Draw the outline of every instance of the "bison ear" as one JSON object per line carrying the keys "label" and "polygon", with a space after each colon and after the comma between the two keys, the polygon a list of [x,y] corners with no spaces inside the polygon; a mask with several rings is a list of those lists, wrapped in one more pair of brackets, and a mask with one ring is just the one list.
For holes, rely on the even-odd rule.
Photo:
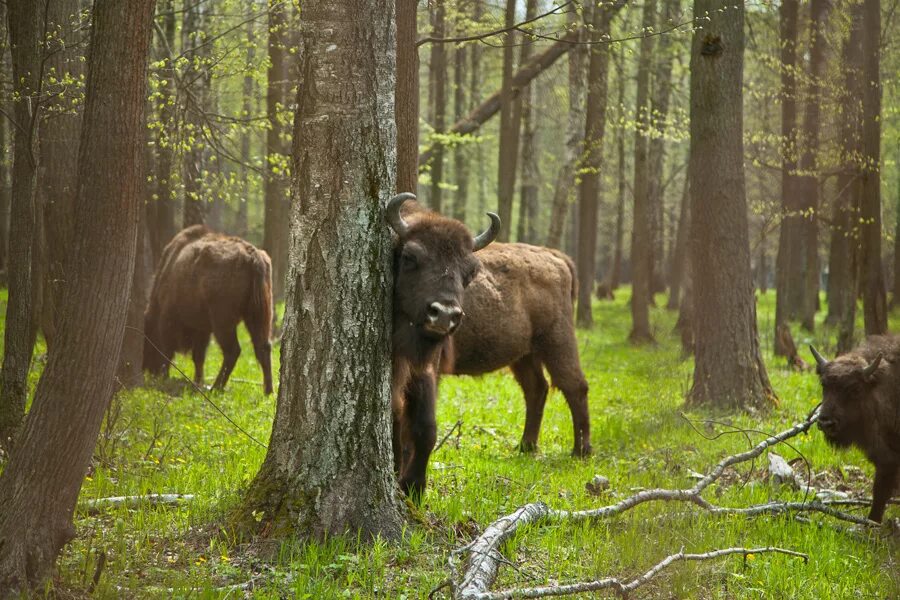
{"label": "bison ear", "polygon": [[883,358],[883,354],[879,353],[873,361],[862,370],[862,374],[864,379],[868,381],[872,379],[876,372]]}

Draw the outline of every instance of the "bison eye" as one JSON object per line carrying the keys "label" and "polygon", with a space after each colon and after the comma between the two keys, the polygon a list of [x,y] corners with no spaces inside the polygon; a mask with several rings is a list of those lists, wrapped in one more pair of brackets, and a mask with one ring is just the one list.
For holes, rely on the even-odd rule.
{"label": "bison eye", "polygon": [[404,270],[410,271],[415,270],[418,266],[418,260],[416,256],[412,254],[408,253],[404,253],[401,258],[401,263]]}

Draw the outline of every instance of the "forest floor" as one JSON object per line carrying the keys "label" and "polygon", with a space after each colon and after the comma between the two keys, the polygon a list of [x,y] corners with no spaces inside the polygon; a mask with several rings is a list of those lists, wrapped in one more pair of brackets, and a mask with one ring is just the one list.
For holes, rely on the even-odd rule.
{"label": "forest floor", "polygon": [[[236,429],[200,395],[171,381],[161,389],[140,389],[118,395],[104,427],[76,514],[77,539],[66,548],[48,593],[65,597],[241,597],[247,594],[262,598],[422,598],[447,578],[447,554],[476,536],[492,521],[526,503],[539,500],[560,509],[583,509],[609,504],[642,488],[689,488],[696,472],[704,473],[725,456],[748,448],[744,435],[726,435],[708,440],[729,425],[768,432],[781,431],[802,420],[819,400],[819,385],[813,373],[794,373],[771,354],[774,292],[760,299],[759,322],[769,375],[782,404],[768,416],[716,415],[684,409],[684,396],[691,383],[692,361],[681,359],[679,341],[671,332],[676,315],[659,307],[651,315],[658,346],[633,348],[626,340],[630,325],[627,289],[613,302],[594,303],[594,330],[578,332],[582,363],[589,382],[594,456],[583,460],[570,457],[572,433],[570,413],[559,391],[550,392],[537,455],[521,455],[515,450],[524,422],[524,404],[519,386],[507,370],[480,378],[450,377],[441,382],[438,439],[453,431],[433,457],[422,509],[411,517],[403,540],[360,545],[355,538],[338,537],[317,545],[290,541],[275,548],[246,546],[216,528],[261,464],[265,450]],[[672,503],[648,503],[600,524],[556,525],[525,529],[501,548],[514,567],[503,565],[495,589],[615,576],[638,576],[667,555],[680,551],[701,552],[732,546],[779,546],[809,554],[809,563],[785,556],[765,555],[677,565],[635,595],[650,598],[900,598],[900,542],[886,528],[872,532],[815,514],[805,521],[786,517],[708,517]],[[801,453],[811,462],[814,485],[869,497],[872,468],[858,451],[835,452],[815,429],[774,450],[791,461]],[[210,398],[255,439],[267,442],[276,399],[262,395],[261,377],[242,326],[243,353],[226,392]],[[737,466],[705,492],[710,501],[727,506],[747,506],[773,500],[803,500],[803,493],[769,482],[764,458]],[[174,506],[115,507],[93,512],[86,507],[92,499],[152,493],[193,494],[193,499]],[[812,337],[794,328],[798,347],[812,340],[826,353],[834,350],[834,334],[820,326]],[[594,495],[585,486],[596,474],[609,478],[610,487]],[[212,380],[222,356],[213,343],[206,366]],[[192,377],[189,357],[178,358],[179,366]],[[32,376],[35,384],[44,361],[37,360]],[[887,518],[900,517],[900,507],[891,506]],[[723,424],[702,423],[712,417]]]}

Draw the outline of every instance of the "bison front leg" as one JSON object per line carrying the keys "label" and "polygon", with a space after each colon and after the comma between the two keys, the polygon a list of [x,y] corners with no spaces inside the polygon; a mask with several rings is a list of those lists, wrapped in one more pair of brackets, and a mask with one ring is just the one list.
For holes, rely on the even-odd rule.
{"label": "bison front leg", "polygon": [[236,329],[216,330],[215,337],[221,347],[223,354],[223,362],[220,370],[213,385],[213,389],[219,390],[223,390],[236,364],[241,352]]}
{"label": "bison front leg", "polygon": [[896,488],[900,474],[900,465],[892,464],[877,464],[875,470],[875,475],[873,489],[873,500],[871,509],[868,518],[873,521],[881,523],[882,521],[886,506],[892,494]]}
{"label": "bison front leg", "polygon": [[526,419],[522,439],[519,446],[520,452],[533,452],[537,450],[538,444],[538,439],[548,392],[549,386],[544,376],[542,364],[533,354],[521,359],[512,365],[512,370],[515,377],[523,391],[526,404]]}
{"label": "bison front leg", "polygon": [[194,381],[197,386],[204,386],[204,367],[207,348],[209,343],[210,335],[201,333],[195,333],[192,340],[192,357],[194,364]]}
{"label": "bison front leg", "polygon": [[428,460],[436,442],[437,433],[435,413],[436,382],[434,376],[429,374],[414,375],[407,384],[401,429],[401,440],[409,440],[408,444],[404,442],[400,450],[401,460],[405,463],[401,471],[400,488],[415,501],[419,501],[425,489]]}

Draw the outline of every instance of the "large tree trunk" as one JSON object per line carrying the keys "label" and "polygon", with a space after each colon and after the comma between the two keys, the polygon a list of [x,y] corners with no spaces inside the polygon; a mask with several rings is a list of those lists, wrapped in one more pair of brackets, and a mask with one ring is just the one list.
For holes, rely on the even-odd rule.
{"label": "large tree trunk", "polygon": [[[584,139],[585,118],[584,113],[586,62],[588,46],[583,44],[574,44],[575,48],[569,51],[568,78],[568,86],[569,106],[565,153],[564,158],[557,175],[552,204],[549,229],[546,245],[553,248],[561,248],[563,233],[568,214],[575,182],[575,168],[581,152]],[[586,40],[586,30],[576,11],[569,11],[569,26],[575,36],[574,41],[581,42]],[[585,11],[589,11],[589,6],[585,6]]]}
{"label": "large tree trunk", "polygon": [[855,346],[854,334],[859,283],[860,240],[855,225],[859,220],[861,177],[860,155],[862,110],[860,99],[862,92],[862,5],[855,5],[850,8],[850,32],[843,48],[844,89],[841,95],[841,109],[843,116],[840,123],[841,157],[843,168],[837,179],[838,193],[834,206],[829,263],[828,296],[829,313],[826,322],[839,325],[837,349],[839,353],[848,352]]}
{"label": "large tree trunk", "polygon": [[269,0],[268,47],[269,63],[267,75],[266,112],[269,126],[266,137],[266,166],[264,186],[265,203],[264,220],[264,248],[270,255],[273,267],[273,293],[276,299],[284,298],[288,263],[289,214],[290,210],[288,171],[290,148],[290,134],[287,117],[292,83],[289,52],[290,44],[289,8],[285,3]]}
{"label": "large tree trunk", "polygon": [[397,133],[397,192],[407,192],[416,193],[418,176],[419,62],[416,44],[417,40],[417,0],[396,0],[396,29],[397,33],[395,110]]}
{"label": "large tree trunk", "polygon": [[[537,238],[535,223],[538,208],[539,170],[537,155],[537,121],[533,112],[537,98],[537,89],[529,84],[517,101],[521,104],[522,135],[521,142],[521,153],[522,173],[520,191],[519,219],[517,229],[517,242],[535,243]],[[531,57],[532,43],[527,41],[522,45],[519,64],[526,64]],[[537,0],[526,0],[526,20],[537,17]]]}
{"label": "large tree trunk", "polygon": [[803,233],[804,250],[803,261],[803,281],[797,283],[803,287],[801,314],[803,328],[813,332],[815,325],[815,315],[818,309],[819,273],[818,246],[818,221],[820,180],[816,173],[819,148],[819,132],[821,125],[822,88],[826,73],[827,32],[826,27],[829,10],[829,0],[812,0],[810,4],[810,49],[809,78],[801,144],[802,151],[797,165],[801,174],[797,182],[799,201],[804,210]]}
{"label": "large tree trunk", "polygon": [[[430,77],[433,83],[430,90],[433,94],[433,102],[432,106],[433,116],[433,129],[436,134],[443,134],[446,128],[447,80],[447,61],[445,45],[441,43],[433,43],[431,49],[431,57],[429,65]],[[431,182],[429,198],[431,208],[438,213],[442,212],[442,190],[444,159],[444,145],[440,141],[432,146],[434,152],[431,162]],[[444,0],[434,0],[434,21],[433,36],[437,38],[445,38],[446,30],[446,13]]]}
{"label": "large tree trunk", "polygon": [[603,148],[607,106],[609,45],[597,43],[610,33],[611,11],[606,5],[598,5],[593,10],[588,83],[587,108],[585,123],[585,152],[583,160],[584,171],[579,188],[578,232],[576,261],[579,284],[576,320],[578,326],[589,328],[593,325],[591,301],[596,270],[597,214],[600,186],[600,173],[603,162]]}
{"label": "large tree trunk", "polygon": [[206,13],[209,9],[207,4],[196,2],[190,2],[185,5],[182,30],[182,42],[183,52],[189,61],[182,80],[187,84],[182,95],[184,106],[183,138],[189,140],[183,154],[183,183],[184,193],[183,216],[183,227],[204,223],[207,218],[208,207],[204,191],[204,170],[206,143],[203,132],[205,126],[203,113],[207,111],[210,92],[210,46],[206,41]]}
{"label": "large tree trunk", "polygon": [[158,60],[163,61],[160,71],[161,85],[159,89],[158,116],[160,123],[155,145],[156,157],[155,167],[156,201],[155,210],[151,211],[155,216],[155,223],[150,224],[150,231],[154,266],[161,255],[164,248],[176,233],[177,200],[172,178],[175,161],[174,150],[176,143],[176,122],[175,107],[177,99],[174,58],[171,54],[175,47],[176,25],[174,0],[162,0],[159,6],[161,17],[160,31],[162,35],[156,39]]}
{"label": "large tree trunk", "polygon": [[[391,373],[391,317],[389,302],[393,254],[382,207],[394,190],[394,29],[382,25],[393,18],[394,0],[310,1],[303,4],[301,67],[293,150],[293,203],[290,276],[282,351],[282,377],[273,429],[266,458],[235,518],[239,527],[254,530],[265,528],[277,536],[298,535],[316,538],[358,531],[363,537],[399,535],[400,521],[392,467],[390,397]],[[323,97],[331,99],[326,104],[314,100]]]}
{"label": "large tree trunk", "polygon": [[691,238],[690,251],[693,286],[693,314],[703,317],[694,319],[695,364],[693,382],[688,398],[689,404],[747,408],[769,408],[775,399],[760,353],[751,270],[748,221],[744,174],[742,87],[744,40],[744,8],[730,5],[726,0],[694,0],[694,19],[709,17],[702,29],[694,31],[690,65],[691,81],[691,151],[689,176],[691,183]]}
{"label": "large tree trunk", "polygon": [[775,333],[774,353],[786,357],[788,349],[782,346],[777,331],[780,326],[787,325],[788,320],[799,315],[802,305],[803,278],[802,272],[804,224],[798,201],[797,160],[797,50],[799,7],[799,0],[783,0],[779,9],[781,44],[781,91],[782,113],[781,125],[782,147],[781,193],[782,197],[782,217],[776,261],[776,305],[774,329]]}
{"label": "large tree trunk", "polygon": [[[653,45],[653,37],[646,36],[641,39],[637,75],[636,118],[634,145],[634,175],[633,182],[634,200],[631,254],[632,292],[631,304],[632,326],[629,341],[637,344],[652,342],[653,338],[650,328],[649,307],[652,302],[652,290],[653,242],[652,231],[653,211],[649,190],[649,166],[648,146],[650,115],[649,93],[650,89],[650,73]],[[651,31],[655,23],[655,3],[646,1],[643,8],[642,31]]]}
{"label": "large tree trunk", "polygon": [[12,191],[9,234],[8,300],[5,325],[3,362],[0,374],[0,444],[8,448],[8,442],[23,417],[27,394],[27,377],[31,362],[36,333],[36,280],[39,274],[34,270],[34,240],[36,236],[35,202],[38,126],[40,114],[39,85],[40,44],[44,12],[35,9],[32,0],[11,0],[6,4],[13,70],[13,88],[17,98],[13,112],[14,152],[12,176]]}
{"label": "large tree trunk", "polygon": [[[663,180],[665,157],[665,136],[672,86],[672,69],[674,57],[674,36],[669,34],[660,36],[653,57],[653,82],[650,100],[649,124],[654,133],[649,142],[647,176],[647,194],[651,225],[651,247],[650,284],[651,294],[665,291],[666,272],[665,239],[665,207],[663,189]],[[663,8],[658,29],[667,30],[676,25],[675,21],[679,11],[679,0],[662,0]]]}
{"label": "large tree trunk", "polygon": [[[513,75],[514,71],[514,53],[519,37],[513,29],[505,34],[503,44],[502,83],[500,101],[500,122],[498,152],[498,211],[501,221],[501,229],[497,239],[502,242],[509,241],[512,223],[512,207],[513,203],[518,159],[521,116],[521,104],[515,100],[521,90],[514,93]],[[505,26],[510,29],[516,21],[515,11],[517,0],[506,0],[505,19]]]}
{"label": "large tree trunk", "polygon": [[41,377],[16,450],[0,479],[0,590],[5,597],[37,587],[47,575],[63,545],[74,536],[72,518],[78,496],[113,389],[113,378],[121,347],[135,251],[135,238],[140,200],[143,129],[142,113],[145,103],[147,64],[153,9],[153,0],[105,0],[94,5],[91,33],[91,47],[74,212],[77,235],[67,265],[70,278],[61,308],[56,346]]}
{"label": "large tree trunk", "polygon": [[[11,198],[11,184],[12,142],[13,137],[10,119],[0,117],[0,271],[4,284],[6,275],[9,237],[9,222]],[[11,78],[12,69],[9,59],[9,42],[6,3],[0,5],[0,72]],[[7,115],[14,113],[7,98],[1,98],[0,106]]]}
{"label": "large tree trunk", "polygon": [[38,179],[38,194],[42,202],[43,234],[39,238],[47,245],[42,254],[42,296],[40,325],[48,344],[52,346],[56,328],[56,314],[69,281],[63,267],[70,252],[74,230],[74,217],[73,210],[77,172],[78,146],[82,116],[77,106],[81,89],[66,82],[80,80],[84,75],[84,49],[78,42],[82,34],[75,31],[80,28],[78,0],[51,0],[47,6],[47,31],[53,32],[45,66],[47,75],[43,87],[48,99],[42,118],[40,139],[41,167]]}
{"label": "large tree trunk", "polygon": [[867,335],[883,334],[887,332],[887,316],[886,295],[881,255],[882,239],[882,219],[881,215],[880,176],[881,110],[880,53],[879,36],[870,33],[881,31],[880,0],[863,0],[863,31],[867,32],[862,41],[863,60],[862,65],[863,80],[862,99],[862,157],[864,165],[861,175],[861,214],[860,235],[862,243],[861,259],[860,263],[865,329]]}

